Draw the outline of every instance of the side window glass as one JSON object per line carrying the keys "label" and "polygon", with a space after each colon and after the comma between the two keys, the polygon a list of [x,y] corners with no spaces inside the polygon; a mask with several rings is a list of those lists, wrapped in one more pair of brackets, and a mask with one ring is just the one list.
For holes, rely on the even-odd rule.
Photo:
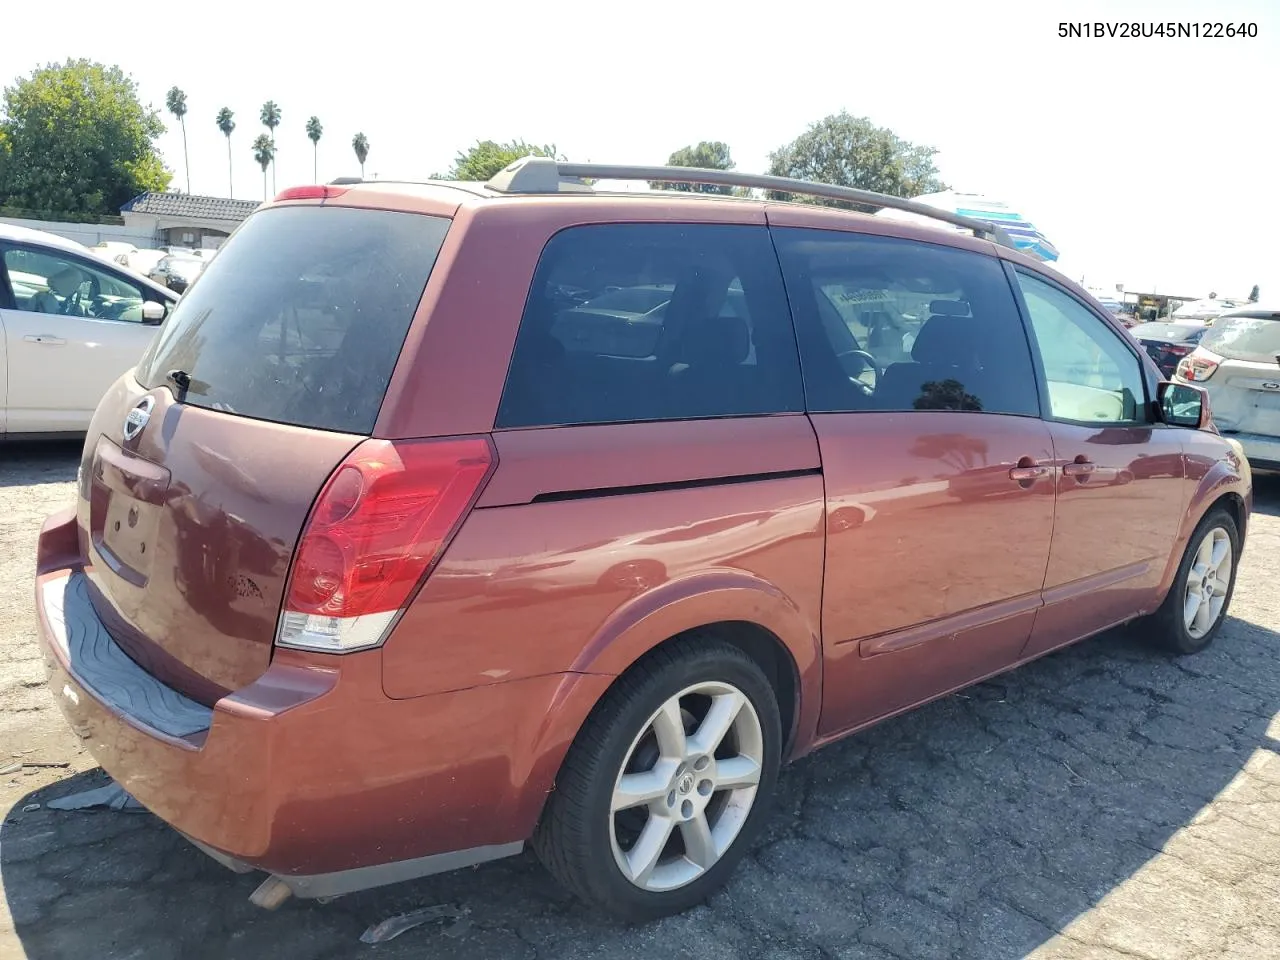
{"label": "side window glass", "polygon": [[144,293],[142,288],[116,274],[94,267],[79,259],[36,248],[9,248],[4,251],[3,260],[18,310],[80,317],[142,323]]}
{"label": "side window glass", "polygon": [[988,256],[943,246],[861,234],[782,228],[774,230],[797,325],[809,410],[818,412],[940,410],[1038,416],[1039,406],[1031,354],[1015,300],[1000,263]]}
{"label": "side window glass", "polygon": [[1140,362],[1105,323],[1067,293],[1044,281],[1018,270],[1018,281],[1026,303],[1032,329],[1047,381],[1048,415],[1055,419],[1086,423],[1130,423],[1146,420],[1142,412],[1145,398],[1144,379]]}
{"label": "side window glass", "polygon": [[804,402],[798,354],[784,287],[769,234],[765,227],[726,225],[615,224],[574,227],[553,236],[543,251],[523,315],[497,420],[499,428],[751,416],[804,411]]}

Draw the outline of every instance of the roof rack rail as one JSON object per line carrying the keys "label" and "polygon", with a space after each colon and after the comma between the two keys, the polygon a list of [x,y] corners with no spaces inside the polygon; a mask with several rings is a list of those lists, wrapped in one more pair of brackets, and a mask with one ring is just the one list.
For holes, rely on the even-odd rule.
{"label": "roof rack rail", "polygon": [[1006,231],[994,224],[966,217],[907,199],[860,189],[776,176],[743,173],[735,171],[669,166],[634,166],[565,162],[543,157],[530,156],[515,161],[488,181],[487,188],[505,194],[539,194],[592,192],[584,178],[716,185],[760,189],[891,208],[946,222],[973,232],[975,236],[1012,248],[1013,243]]}

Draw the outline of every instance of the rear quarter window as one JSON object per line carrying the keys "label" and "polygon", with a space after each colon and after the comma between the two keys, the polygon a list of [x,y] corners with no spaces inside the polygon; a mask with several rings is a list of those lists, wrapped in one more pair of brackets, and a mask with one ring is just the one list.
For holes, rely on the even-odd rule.
{"label": "rear quarter window", "polygon": [[449,226],[447,219],[407,213],[324,206],[275,207],[253,215],[205,268],[198,282],[180,299],[168,323],[139,365],[137,378],[150,389],[163,385],[172,371],[181,370],[192,379],[185,402],[241,416],[360,435],[371,432],[398,356]]}
{"label": "rear quarter window", "polygon": [[612,224],[574,227],[552,236],[540,258],[519,330],[497,420],[497,427],[555,426],[763,415],[804,411],[804,402],[798,355],[781,273],[767,228],[742,225]]}

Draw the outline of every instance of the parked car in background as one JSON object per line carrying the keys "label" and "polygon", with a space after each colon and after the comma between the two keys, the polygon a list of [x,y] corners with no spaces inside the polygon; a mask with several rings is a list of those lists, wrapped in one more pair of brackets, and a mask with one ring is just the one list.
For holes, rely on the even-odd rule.
{"label": "parked car in background", "polygon": [[169,254],[159,249],[143,248],[127,255],[125,265],[134,272],[148,277],[151,272],[162,259]]}
{"label": "parked car in background", "polygon": [[177,295],[94,255],[88,248],[53,234],[0,224],[0,434],[8,438],[82,433],[107,387],[137,363]]}
{"label": "parked car in background", "polygon": [[169,288],[180,295],[199,277],[207,264],[207,260],[189,254],[172,254],[162,257],[149,273],[150,279]]}
{"label": "parked car in background", "polygon": [[1221,315],[1243,305],[1237,301],[1219,298],[1208,298],[1184,304],[1172,313],[1169,319],[1175,322],[1199,322],[1211,324]]}
{"label": "parked car in background", "polygon": [[1181,322],[1155,321],[1136,325],[1130,328],[1130,332],[1142,345],[1166,378],[1173,378],[1180,361],[1191,353],[1209,328],[1202,322]]}
{"label": "parked car in background", "polygon": [[1253,467],[1280,472],[1280,304],[1273,308],[1248,305],[1219,316],[1205,333],[1196,350],[1180,361],[1176,373],[1178,381],[1194,384],[1207,391],[1214,421],[1222,433],[1239,441]]}
{"label": "parked car in background", "polygon": [[103,241],[88,248],[92,253],[106,260],[128,266],[128,257],[132,254],[137,253],[137,247],[131,243],[120,241]]}
{"label": "parked car in background", "polygon": [[[1081,288],[1023,254],[982,239],[830,208],[657,191],[621,197],[595,193],[551,160],[529,158],[484,184],[343,184],[292,188],[251,214],[187,294],[137,367],[119,378],[100,404],[83,451],[75,505],[45,522],[38,546],[36,599],[51,691],[88,752],[145,806],[232,869],[266,871],[254,902],[277,906],[288,894],[323,898],[518,853],[528,841],[554,877],[584,900],[632,921],[685,910],[719,889],[765,825],[781,765],[837,738],[1126,621],[1176,655],[1206,648],[1224,621],[1250,516],[1249,465],[1212,428],[1200,389],[1167,382],[1134,340]],[[791,182],[787,192],[839,198],[839,188]],[[642,168],[641,183],[681,172]],[[585,164],[573,176],[617,174]]]}

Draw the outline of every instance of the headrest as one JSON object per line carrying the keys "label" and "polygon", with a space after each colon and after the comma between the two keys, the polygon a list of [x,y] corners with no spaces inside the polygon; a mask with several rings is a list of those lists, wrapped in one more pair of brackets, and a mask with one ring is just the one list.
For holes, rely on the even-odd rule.
{"label": "headrest", "polygon": [[698,319],[686,330],[684,338],[684,359],[691,367],[704,366],[733,366],[743,363],[749,355],[751,345],[749,328],[745,320],[736,316],[716,316]]}
{"label": "headrest", "polygon": [[946,299],[935,299],[930,302],[928,308],[931,316],[963,317],[970,317],[970,308],[967,301]]}
{"label": "headrest", "polygon": [[914,360],[921,363],[959,365],[971,362],[977,353],[978,344],[975,338],[979,332],[971,318],[963,319],[946,315],[936,315],[927,320],[921,328],[912,346],[911,355]]}
{"label": "headrest", "polygon": [[61,297],[68,297],[76,292],[85,279],[83,272],[72,266],[67,266],[48,278],[48,287],[56,294]]}

